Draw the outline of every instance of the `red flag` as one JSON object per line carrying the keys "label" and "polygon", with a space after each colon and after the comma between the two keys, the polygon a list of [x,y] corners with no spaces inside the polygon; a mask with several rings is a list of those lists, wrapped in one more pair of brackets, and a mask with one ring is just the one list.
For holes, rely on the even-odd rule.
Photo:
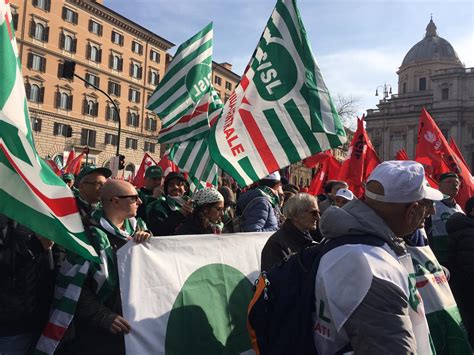
{"label": "red flag", "polygon": [[52,159],[45,159],[46,162],[51,168],[56,175],[61,176],[61,171],[56,164]]}
{"label": "red flag", "polygon": [[171,172],[179,172],[179,167],[168,158],[168,154],[164,154],[166,155],[163,155],[160,161],[157,165],[161,167],[163,171],[163,176],[165,177]]}
{"label": "red flag", "polygon": [[396,153],[396,160],[410,160],[405,149],[402,149],[400,150]]}
{"label": "red flag", "polygon": [[70,162],[64,167],[64,172],[67,173],[71,173],[75,175],[76,176],[78,175],[81,169],[81,165],[84,154],[85,153],[82,153],[79,155]]}
{"label": "red flag", "polygon": [[66,166],[70,164],[75,158],[75,151],[76,150],[72,149],[71,150],[69,153],[66,164],[64,165]]}
{"label": "red flag", "polygon": [[363,184],[372,171],[380,162],[380,161],[370,140],[364,127],[364,121],[363,118],[358,120],[358,124],[357,129],[351,142],[346,160],[342,163],[342,167],[339,174],[338,179],[346,181],[349,185],[349,187],[356,196],[360,198],[364,193]]}
{"label": "red flag", "polygon": [[313,178],[309,187],[308,192],[310,194],[314,196],[319,194],[323,192],[323,187],[326,181],[327,181],[328,171],[328,160],[324,160],[320,165],[318,171]]}
{"label": "red flag", "polygon": [[304,162],[305,165],[312,168],[318,166],[319,166],[319,170],[313,178],[308,190],[308,193],[315,195],[322,193],[326,181],[331,180],[337,179],[341,167],[341,163],[333,156],[330,150],[314,155],[308,159],[308,161]]}
{"label": "red flag", "polygon": [[457,156],[464,164],[464,165],[468,166],[468,165],[465,160],[463,156],[455,142],[453,138],[451,136],[449,143],[449,145],[454,152]]}
{"label": "red flag", "polygon": [[137,188],[143,187],[144,185],[144,176],[147,168],[154,165],[158,165],[157,164],[154,160],[149,154],[145,153],[139,168],[137,172],[133,181],[133,185]]}
{"label": "red flag", "polygon": [[455,152],[449,145],[447,141],[433,119],[424,107],[420,116],[418,136],[418,143],[416,149],[416,156],[415,160],[423,164],[429,175],[437,181],[440,174],[451,171],[456,173],[460,176],[462,183],[459,193],[455,200],[463,207],[465,203],[474,193],[474,181],[466,164],[459,158]]}

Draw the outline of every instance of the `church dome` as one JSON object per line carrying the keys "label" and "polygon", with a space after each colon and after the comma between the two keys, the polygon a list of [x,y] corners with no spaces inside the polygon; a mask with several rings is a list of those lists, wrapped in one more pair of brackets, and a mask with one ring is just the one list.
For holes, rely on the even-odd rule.
{"label": "church dome", "polygon": [[423,40],[414,45],[407,53],[402,63],[402,67],[415,63],[434,61],[435,60],[452,63],[458,66],[463,66],[451,44],[446,40],[438,36],[437,32],[437,28],[432,19],[431,19],[426,29],[426,34]]}

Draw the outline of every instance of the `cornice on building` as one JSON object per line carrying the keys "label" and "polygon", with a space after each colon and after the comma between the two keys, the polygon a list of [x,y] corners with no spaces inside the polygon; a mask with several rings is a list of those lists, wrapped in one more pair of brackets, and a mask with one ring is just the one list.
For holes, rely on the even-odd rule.
{"label": "cornice on building", "polygon": [[154,33],[138,24],[130,20],[107,7],[97,2],[82,0],[65,0],[68,2],[82,8],[88,12],[101,18],[111,23],[127,32],[132,34],[166,51],[175,46],[175,44]]}
{"label": "cornice on building", "polygon": [[228,76],[232,77],[236,82],[240,81],[241,77],[237,74],[231,70],[225,67],[223,64],[229,64],[227,63],[220,64],[214,61],[213,62],[213,70],[223,73]]}

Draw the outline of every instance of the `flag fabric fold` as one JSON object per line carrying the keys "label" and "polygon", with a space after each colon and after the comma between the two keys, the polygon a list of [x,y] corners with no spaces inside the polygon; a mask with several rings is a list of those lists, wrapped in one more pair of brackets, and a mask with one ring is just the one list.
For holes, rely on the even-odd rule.
{"label": "flag fabric fold", "polygon": [[82,153],[80,154],[69,162],[64,168],[64,172],[67,173],[71,173],[75,175],[76,176],[78,175],[81,169],[82,160],[84,156],[84,153]]}
{"label": "flag fabric fold", "polygon": [[332,155],[331,151],[327,151],[325,152],[316,154],[304,160],[305,166],[312,168],[316,167],[319,169],[313,178],[309,187],[308,192],[313,195],[317,195],[323,193],[323,189],[325,184],[328,180],[333,180],[338,178],[339,171],[341,167],[341,163]]}
{"label": "flag fabric fold", "polygon": [[0,2],[0,77],[2,81],[0,90],[0,212],[19,223],[24,225],[36,233],[45,237],[90,260],[98,260],[98,255],[88,242],[72,192],[64,183],[38,155],[34,146],[24,85],[17,50],[10,7],[8,2]]}
{"label": "flag fabric fold", "polygon": [[157,165],[157,164],[151,156],[147,153],[144,154],[144,155],[141,163],[135,177],[133,181],[133,185],[137,188],[140,188],[144,186],[144,179],[145,173],[148,167],[152,166]]}
{"label": "flag fabric fold", "polygon": [[211,156],[216,163],[242,186],[247,186],[268,174],[299,161],[318,152],[342,145],[346,140],[345,131],[331,99],[320,70],[313,56],[296,2],[291,0],[278,0],[252,58],[240,82],[226,103],[221,117],[211,129],[209,140]]}
{"label": "flag fabric fold", "polygon": [[452,137],[451,136],[449,143],[450,148],[451,148],[456,155],[463,163],[467,168],[468,165],[465,160],[462,154],[457,145]]}

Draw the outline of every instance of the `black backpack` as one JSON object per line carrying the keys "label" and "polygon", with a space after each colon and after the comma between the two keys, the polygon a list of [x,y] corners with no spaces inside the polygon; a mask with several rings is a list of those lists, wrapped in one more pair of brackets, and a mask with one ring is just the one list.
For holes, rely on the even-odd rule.
{"label": "black backpack", "polygon": [[[253,348],[257,355],[311,355],[318,354],[313,338],[313,314],[315,310],[315,280],[320,260],[324,254],[337,247],[349,244],[363,244],[375,246],[382,246],[386,243],[380,238],[373,236],[345,236],[329,240],[325,243],[310,247],[292,256],[287,260],[271,268],[269,272],[262,272],[256,283],[256,288],[254,296],[248,307],[248,320],[247,324]],[[352,350],[349,345],[340,350],[340,353]]]}

